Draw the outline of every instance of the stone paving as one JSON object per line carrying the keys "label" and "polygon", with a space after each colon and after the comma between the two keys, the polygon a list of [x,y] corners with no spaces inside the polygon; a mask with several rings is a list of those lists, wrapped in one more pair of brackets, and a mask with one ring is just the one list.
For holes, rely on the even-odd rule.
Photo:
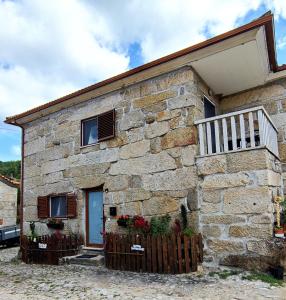
{"label": "stone paving", "polygon": [[206,271],[197,272],[192,274],[176,275],[140,274],[128,272],[111,271],[104,268],[72,265],[58,266],[27,265],[18,262],[15,258],[17,254],[18,248],[0,249],[0,299],[10,300],[61,299],[160,299],[277,299],[286,299],[286,287],[271,287],[267,284],[259,281],[254,282],[241,279],[241,276],[232,276],[225,280],[209,276]]}

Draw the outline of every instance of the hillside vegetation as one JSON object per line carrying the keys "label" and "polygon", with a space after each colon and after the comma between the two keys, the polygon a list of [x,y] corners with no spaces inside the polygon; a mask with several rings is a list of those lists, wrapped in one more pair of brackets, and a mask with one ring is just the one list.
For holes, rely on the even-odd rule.
{"label": "hillside vegetation", "polygon": [[14,178],[19,179],[20,179],[21,169],[21,161],[19,160],[15,161],[8,161],[4,162],[0,161],[0,174],[5,176]]}

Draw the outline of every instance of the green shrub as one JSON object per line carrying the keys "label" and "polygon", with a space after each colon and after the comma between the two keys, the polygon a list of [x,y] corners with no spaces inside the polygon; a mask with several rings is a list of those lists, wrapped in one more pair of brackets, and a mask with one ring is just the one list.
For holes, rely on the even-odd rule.
{"label": "green shrub", "polygon": [[150,230],[152,235],[156,236],[159,235],[168,235],[170,232],[170,224],[171,218],[169,214],[166,214],[166,215],[158,217],[152,217],[150,222],[151,230]]}
{"label": "green shrub", "polygon": [[195,233],[195,232],[191,227],[187,227],[189,228],[185,228],[183,231],[183,234],[189,237],[193,236]]}

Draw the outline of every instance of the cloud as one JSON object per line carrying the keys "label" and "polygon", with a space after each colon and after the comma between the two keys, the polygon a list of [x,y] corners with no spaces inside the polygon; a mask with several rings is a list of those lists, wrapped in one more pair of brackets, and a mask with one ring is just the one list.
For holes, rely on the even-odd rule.
{"label": "cloud", "polygon": [[18,145],[13,145],[11,149],[11,154],[15,156],[20,157],[21,153],[21,147]]}
{"label": "cloud", "polygon": [[0,105],[1,109],[0,119],[7,115],[15,114],[32,107],[66,94],[79,88],[127,70],[129,62],[129,58],[125,52],[116,45],[108,38],[108,28],[105,28],[100,15],[90,12],[87,6],[76,0],[46,1],[29,0],[31,1],[0,1]]}

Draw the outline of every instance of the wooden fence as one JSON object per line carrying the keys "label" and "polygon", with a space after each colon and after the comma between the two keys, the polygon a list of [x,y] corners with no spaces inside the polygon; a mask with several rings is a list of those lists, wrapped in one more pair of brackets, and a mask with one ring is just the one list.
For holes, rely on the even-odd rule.
{"label": "wooden fence", "polygon": [[48,236],[47,235],[38,237],[32,240],[30,237],[24,236],[21,237],[21,246],[22,260],[26,263],[44,264],[57,265],[59,264],[59,259],[65,256],[76,255],[79,251],[80,247],[83,243],[83,240],[81,236],[68,236],[64,235],[60,237],[54,236],[56,235]]}
{"label": "wooden fence", "polygon": [[198,263],[201,263],[203,259],[203,247],[201,234],[195,235],[191,237],[184,236],[180,234],[178,235],[173,234],[168,236],[134,235],[124,235],[108,233],[106,236],[105,259],[106,267],[112,269],[124,270],[140,272],[159,273],[171,273],[175,274],[180,273],[188,273],[191,271],[197,271]]}

